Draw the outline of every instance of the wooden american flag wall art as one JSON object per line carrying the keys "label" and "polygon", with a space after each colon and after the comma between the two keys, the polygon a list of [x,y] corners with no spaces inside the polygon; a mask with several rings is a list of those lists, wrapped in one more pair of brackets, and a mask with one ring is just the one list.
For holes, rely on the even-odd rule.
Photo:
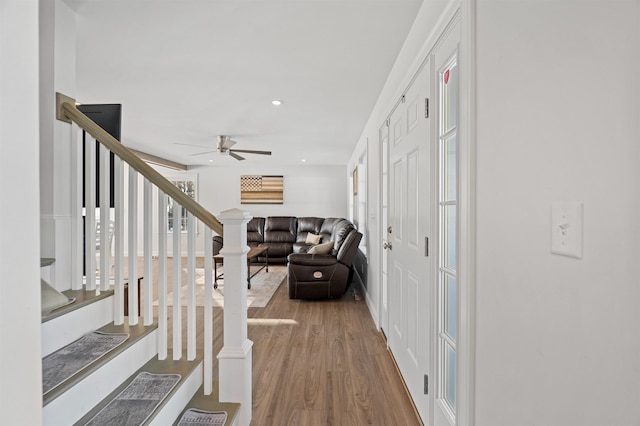
{"label": "wooden american flag wall art", "polygon": [[253,175],[241,175],[241,204],[283,204],[283,176]]}

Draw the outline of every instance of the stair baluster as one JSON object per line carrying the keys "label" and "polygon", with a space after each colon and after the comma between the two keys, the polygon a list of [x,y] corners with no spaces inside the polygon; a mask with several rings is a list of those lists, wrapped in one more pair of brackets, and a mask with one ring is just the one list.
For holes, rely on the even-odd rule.
{"label": "stair baluster", "polygon": [[143,288],[144,294],[143,300],[144,300],[142,316],[143,314],[144,325],[151,325],[153,322],[153,302],[152,285],[153,281],[152,264],[152,243],[153,239],[152,232],[152,217],[153,213],[152,208],[153,188],[151,184],[147,179],[143,179],[144,183],[143,189],[144,193],[144,203],[143,242],[143,276],[146,284]]}
{"label": "stair baluster", "polygon": [[95,191],[96,185],[96,140],[87,134],[85,140],[85,220],[84,224],[85,246],[85,265],[86,289],[92,291],[96,289],[96,270],[97,266],[95,262],[96,248],[95,244],[96,238],[96,195]]}
{"label": "stair baluster", "polygon": [[115,182],[114,181],[115,189],[115,247],[114,270],[114,324],[119,325],[124,324],[124,257],[125,237],[124,226],[125,222],[124,213],[125,186],[124,171],[124,162],[116,156],[114,164]]}
{"label": "stair baluster", "polygon": [[187,360],[193,360],[196,356],[196,305],[195,282],[195,238],[196,220],[190,211],[187,214]]}
{"label": "stair baluster", "polygon": [[100,291],[107,291],[110,287],[110,254],[111,249],[110,232],[110,178],[109,152],[102,144],[99,147],[100,195],[100,231],[98,238],[100,250],[99,255],[100,263],[99,267],[100,283]]}
{"label": "stair baluster", "polygon": [[159,328],[158,349],[158,356],[161,361],[167,358],[168,344],[168,320],[167,293],[167,225],[168,217],[167,208],[168,198],[166,194],[158,189],[158,324]]}
{"label": "stair baluster", "polygon": [[173,216],[172,221],[173,231],[172,235],[173,239],[173,251],[172,255],[173,259],[173,309],[173,360],[179,360],[182,356],[182,316],[181,277],[182,273],[181,256],[181,228],[178,218],[179,216],[177,212],[179,207],[175,199],[173,202]]}
{"label": "stair baluster", "polygon": [[71,154],[70,165],[71,163],[70,188],[71,214],[71,227],[70,231],[71,245],[71,259],[70,263],[71,271],[71,290],[80,290],[83,286],[83,255],[82,251],[83,243],[83,230],[82,201],[83,189],[82,184],[83,180],[82,169],[82,138],[83,130],[73,123],[71,130],[72,143],[70,148]]}
{"label": "stair baluster", "polygon": [[138,267],[137,240],[138,222],[138,173],[133,167],[129,167],[128,192],[128,267],[127,275],[128,289],[128,301],[129,325],[137,325],[139,320],[138,303],[138,285],[137,287]]}

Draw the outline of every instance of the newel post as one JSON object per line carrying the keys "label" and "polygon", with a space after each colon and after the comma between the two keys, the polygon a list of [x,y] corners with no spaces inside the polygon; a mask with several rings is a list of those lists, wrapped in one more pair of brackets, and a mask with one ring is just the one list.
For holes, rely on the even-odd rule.
{"label": "newel post", "polygon": [[222,212],[217,217],[224,226],[224,243],[220,253],[224,255],[224,345],[217,357],[219,361],[219,398],[221,402],[234,402],[241,403],[241,410],[239,420],[240,425],[249,425],[252,417],[252,342],[247,337],[247,254],[249,250],[247,243],[247,224],[251,219],[250,214],[238,209],[231,209]]}

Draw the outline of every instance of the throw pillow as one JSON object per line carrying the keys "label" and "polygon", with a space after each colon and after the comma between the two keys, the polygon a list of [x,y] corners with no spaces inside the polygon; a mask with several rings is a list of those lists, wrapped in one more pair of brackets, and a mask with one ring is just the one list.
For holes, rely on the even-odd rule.
{"label": "throw pillow", "polygon": [[314,234],[310,232],[309,232],[306,237],[305,243],[307,244],[311,244],[316,245],[314,244],[319,244],[321,240],[321,235]]}
{"label": "throw pillow", "polygon": [[312,247],[311,248],[307,253],[312,254],[327,254],[331,253],[332,250],[335,242],[331,241],[330,242],[316,245]]}

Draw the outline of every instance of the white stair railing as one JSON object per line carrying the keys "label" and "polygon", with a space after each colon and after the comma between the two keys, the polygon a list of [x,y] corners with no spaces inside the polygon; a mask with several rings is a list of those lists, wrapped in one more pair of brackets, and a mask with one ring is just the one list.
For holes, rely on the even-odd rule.
{"label": "white stair railing", "polygon": [[[187,212],[186,283],[186,356],[189,361],[196,358],[197,339],[196,292],[196,221],[204,225],[205,250],[204,267],[204,329],[202,346],[204,350],[204,393],[210,395],[213,390],[214,353],[212,232],[222,235],[222,225],[213,215],[185,194],[78,110],[74,100],[57,94],[57,118],[72,123],[72,137],[75,143],[72,152],[72,176],[81,177],[83,143],[85,148],[85,206],[83,218],[81,181],[71,185],[73,223],[71,237],[75,243],[72,262],[73,278],[72,288],[99,291],[114,290],[114,324],[123,324],[125,320],[124,294],[128,296],[128,324],[137,325],[141,314],[144,326],[154,322],[153,303],[157,299],[158,345],[158,359],[166,359],[168,354],[168,329],[173,330],[172,356],[176,361],[184,357],[182,338],[182,232],[179,214],[174,214],[171,285],[168,283],[167,206],[170,197],[175,209],[185,208]],[[241,402],[240,425],[248,425],[251,420],[251,341],[247,339],[247,299],[246,226],[251,217],[241,210],[230,210],[220,214],[225,230],[225,278],[224,345],[218,356],[220,402]],[[115,208],[110,210],[109,165],[110,153],[114,153]],[[138,293],[138,222],[142,225],[142,294]],[[157,241],[157,294],[153,292],[153,241]],[[168,291],[173,291],[173,310],[170,320],[168,313]],[[113,222],[113,258],[109,226],[97,227],[97,223],[108,224]],[[143,207],[138,212],[139,180],[142,184]],[[98,167],[100,200],[96,200],[96,171]],[[83,238],[86,277],[82,277],[83,255]],[[100,262],[96,262],[96,242],[98,242]],[[158,221],[157,232],[153,232],[153,219]],[[96,140],[100,143],[96,161]],[[141,298],[143,302],[139,313],[138,302]],[[125,199],[128,213],[125,218]],[[152,203],[155,196],[158,204]]]}

